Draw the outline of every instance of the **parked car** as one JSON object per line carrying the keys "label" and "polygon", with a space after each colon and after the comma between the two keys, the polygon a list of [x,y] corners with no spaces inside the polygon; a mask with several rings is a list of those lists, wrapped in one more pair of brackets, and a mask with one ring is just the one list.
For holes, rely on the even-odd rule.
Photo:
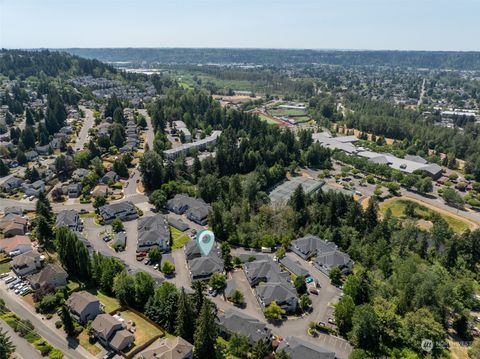
{"label": "parked car", "polygon": [[9,276],[9,273],[1,273],[0,275],[0,279],[1,279],[5,278]]}
{"label": "parked car", "polygon": [[19,277],[18,279],[17,277],[15,280],[11,282],[8,288],[11,289],[13,289],[20,281]]}
{"label": "parked car", "polygon": [[309,276],[310,277],[306,277],[305,282],[308,284],[313,282],[315,280],[313,278]]}
{"label": "parked car", "polygon": [[156,270],[158,270],[159,266],[159,264],[157,263],[152,267]]}
{"label": "parked car", "polygon": [[103,241],[105,242],[109,242],[111,239],[109,235],[107,235],[103,237]]}
{"label": "parked car", "polygon": [[318,289],[317,289],[313,287],[309,288],[309,291],[310,293],[315,295],[319,295],[319,293]]}
{"label": "parked car", "polygon": [[316,280],[315,285],[317,288],[321,288],[321,286],[318,280]]}
{"label": "parked car", "polygon": [[335,320],[332,318],[328,318],[328,323],[334,325],[335,325]]}
{"label": "parked car", "polygon": [[11,276],[9,276],[4,279],[4,280],[6,284],[8,284],[14,281],[15,279],[15,277]]}
{"label": "parked car", "polygon": [[103,359],[110,359],[114,357],[115,356],[115,352],[111,351],[107,352],[103,357]]}
{"label": "parked car", "polygon": [[23,289],[19,294],[22,296],[24,296],[28,294],[32,291],[30,287],[27,287]]}

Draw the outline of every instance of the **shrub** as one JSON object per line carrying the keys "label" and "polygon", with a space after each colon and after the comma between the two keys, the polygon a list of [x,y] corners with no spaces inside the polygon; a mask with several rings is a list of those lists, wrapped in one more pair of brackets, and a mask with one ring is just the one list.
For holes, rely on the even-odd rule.
{"label": "shrub", "polygon": [[55,327],[58,329],[60,329],[63,325],[62,321],[60,320],[59,320],[55,322]]}
{"label": "shrub", "polygon": [[49,353],[48,358],[51,359],[61,359],[63,358],[63,354],[60,350],[55,348]]}
{"label": "shrub", "polygon": [[48,342],[43,339],[39,339],[34,342],[34,344],[35,348],[40,351],[41,355],[43,356],[47,356],[53,349],[53,348]]}

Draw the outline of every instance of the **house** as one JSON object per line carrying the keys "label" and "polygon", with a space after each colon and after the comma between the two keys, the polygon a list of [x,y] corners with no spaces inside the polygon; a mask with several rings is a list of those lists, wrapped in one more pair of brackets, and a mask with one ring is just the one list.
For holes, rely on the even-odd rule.
{"label": "house", "polygon": [[198,224],[202,225],[206,225],[208,220],[208,214],[211,207],[201,199],[192,198],[184,194],[177,194],[175,197],[167,201],[167,209],[177,214],[186,214],[187,218],[192,221]]}
{"label": "house", "polygon": [[180,337],[167,338],[165,337],[156,340],[145,349],[138,354],[138,359],[193,359],[193,352],[194,346],[184,339]]}
{"label": "house", "polygon": [[285,282],[269,282],[265,283],[261,283],[257,286],[255,291],[257,299],[260,304],[262,308],[265,308],[273,302],[275,301],[280,307],[288,312],[295,312],[298,302],[298,298],[297,293],[294,286]]}
{"label": "house", "polygon": [[123,231],[121,232],[117,232],[114,237],[112,245],[114,247],[120,248],[124,249],[126,247],[126,243],[127,237],[125,232]]}
{"label": "house", "polygon": [[97,297],[86,291],[73,292],[67,300],[66,304],[70,312],[75,319],[82,324],[95,319],[97,315],[101,314],[102,310],[100,301]]}
{"label": "house", "polygon": [[140,218],[137,225],[138,234],[137,247],[137,252],[147,251],[156,245],[162,251],[167,252],[170,248],[170,231],[168,221],[165,215],[157,214],[157,215]]}
{"label": "house", "polygon": [[252,344],[260,340],[270,342],[272,333],[270,328],[264,323],[237,310],[232,309],[228,309],[221,315],[219,315],[218,322],[220,330],[229,336],[233,334],[239,334],[246,337],[249,341]]}
{"label": "house", "polygon": [[40,155],[44,156],[49,155],[52,151],[51,147],[47,144],[48,145],[39,146],[41,145],[35,147],[36,152]]}
{"label": "house", "polygon": [[108,185],[103,184],[99,184],[94,188],[92,192],[92,196],[97,197],[107,197],[109,193],[109,189]]}
{"label": "house", "polygon": [[177,131],[178,131],[182,132],[185,140],[185,142],[190,142],[192,139],[191,133],[184,122],[182,121],[173,121],[173,124]]}
{"label": "house", "polygon": [[195,240],[191,240],[186,242],[184,246],[184,250],[187,262],[193,259],[201,257],[201,252]]}
{"label": "house", "polygon": [[316,345],[294,336],[288,336],[281,342],[277,348],[277,352],[284,350],[288,354],[290,358],[313,359],[336,359],[335,353]]}
{"label": "house", "polygon": [[133,344],[134,340],[134,335],[123,328],[122,322],[108,314],[98,314],[94,320],[91,327],[93,334],[105,347],[115,349],[118,353]]}
{"label": "house", "polygon": [[108,346],[110,340],[115,332],[123,329],[122,323],[109,314],[99,314],[93,321],[91,326],[93,334],[104,346]]}
{"label": "house", "polygon": [[83,168],[79,168],[74,171],[72,175],[72,180],[76,182],[80,182],[88,175],[89,171],[89,170]]}
{"label": "house", "polygon": [[49,285],[53,286],[55,288],[66,285],[68,276],[67,272],[60,266],[56,264],[48,264],[38,273],[31,275],[28,279],[33,288],[36,289]]}
{"label": "house", "polygon": [[28,220],[19,215],[13,214],[9,214],[0,220],[0,230],[4,235],[6,237],[10,237],[18,235],[23,235],[26,233],[27,229]]}
{"label": "house", "polygon": [[293,312],[297,309],[298,297],[295,288],[292,284],[288,273],[282,271],[276,263],[268,257],[268,258],[245,263],[244,266],[244,271],[251,287],[255,287],[255,294],[259,303],[262,308],[266,307],[274,301],[282,308],[289,312]]}
{"label": "house", "polygon": [[39,253],[35,251],[31,251],[19,255],[13,258],[13,259],[10,263],[11,267],[13,271],[17,276],[21,277],[37,272],[41,267],[41,257]]}
{"label": "house", "polygon": [[316,236],[310,235],[305,236],[294,240],[291,246],[291,250],[303,259],[307,260],[314,256],[320,251],[326,251],[332,249],[336,249],[337,247],[334,243],[325,241]]}
{"label": "house", "polygon": [[282,271],[274,261],[269,258],[267,258],[245,263],[244,266],[244,271],[250,286],[254,287],[263,282],[277,282],[288,281],[288,273]]}
{"label": "house", "polygon": [[184,222],[180,219],[177,219],[169,217],[168,219],[169,225],[173,227],[182,232],[184,232],[188,230],[190,228],[189,225]]}
{"label": "house", "polygon": [[17,235],[12,237],[6,238],[0,240],[0,251],[13,256],[32,251],[32,244],[29,237],[21,235]]}
{"label": "house", "polygon": [[135,338],[133,334],[129,331],[125,329],[124,329],[117,331],[111,339],[109,344],[111,348],[117,350],[115,351],[119,352],[130,346],[134,343]]}
{"label": "house", "polygon": [[42,180],[38,180],[32,183],[23,183],[22,186],[22,190],[27,196],[31,196],[38,197],[39,194],[44,192],[45,190],[45,182]]}
{"label": "house", "polygon": [[185,143],[179,146],[164,151],[164,157],[170,161],[181,156],[187,156],[194,149],[201,151],[205,149],[209,146],[215,145],[217,141],[219,136],[221,135],[221,131],[213,131],[211,135],[204,138],[195,142]]}
{"label": "house", "polygon": [[307,277],[309,276],[309,272],[305,268],[304,269],[298,261],[295,261],[286,256],[279,260],[279,263],[285,267],[288,271],[296,276],[302,276]]}
{"label": "house", "polygon": [[83,230],[83,224],[78,212],[72,209],[73,210],[63,210],[58,213],[56,219],[55,227],[58,228],[62,226],[66,227],[73,231],[80,232]]}
{"label": "house", "polygon": [[37,157],[38,159],[38,153],[36,151],[32,150],[30,151],[25,152],[25,157],[26,157],[28,161],[32,161],[36,159]]}
{"label": "house", "polygon": [[6,216],[10,214],[14,214],[19,216],[23,215],[23,210],[21,207],[13,206],[11,207],[6,207],[4,211],[4,215]]}
{"label": "house", "polygon": [[115,171],[109,171],[101,178],[100,182],[104,184],[108,184],[117,182],[119,178],[119,177]]}
{"label": "house", "polygon": [[187,262],[192,280],[192,281],[199,280],[206,280],[210,278],[214,274],[212,273],[218,272],[222,273],[224,270],[224,263],[222,258],[220,254],[216,250],[212,250],[208,256],[204,256],[193,259]]}
{"label": "house", "polygon": [[68,185],[67,189],[68,197],[71,198],[78,198],[81,194],[82,187],[81,183],[72,183]]}
{"label": "house", "polygon": [[353,261],[348,254],[345,253],[336,249],[330,251],[320,252],[314,262],[314,266],[322,272],[327,275],[329,275],[331,269],[335,267],[339,268],[342,273],[346,274],[350,272],[353,266]]}
{"label": "house", "polygon": [[9,192],[15,189],[17,189],[21,187],[24,182],[24,180],[15,176],[10,178],[5,181],[0,185],[0,189],[5,192]]}
{"label": "house", "polygon": [[129,201],[124,201],[126,202],[122,202],[106,205],[99,208],[99,213],[103,220],[104,224],[110,224],[115,218],[119,218],[120,220],[125,221],[132,220],[138,218],[138,214],[136,208],[133,203]]}

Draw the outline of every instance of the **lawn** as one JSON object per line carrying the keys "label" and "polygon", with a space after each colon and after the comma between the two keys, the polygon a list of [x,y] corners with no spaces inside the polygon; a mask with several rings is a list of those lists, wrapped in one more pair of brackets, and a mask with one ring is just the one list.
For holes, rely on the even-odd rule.
{"label": "lawn", "polygon": [[10,264],[11,263],[8,262],[0,264],[0,273],[6,273],[10,271]]}
{"label": "lawn", "polygon": [[94,211],[90,211],[92,212],[80,213],[80,218],[95,218],[96,214],[96,212]]}
{"label": "lawn", "polygon": [[279,124],[278,121],[276,121],[262,114],[259,114],[259,116],[260,120],[264,121],[270,124],[277,125]]}
{"label": "lawn", "polygon": [[105,311],[106,313],[110,313],[122,307],[117,299],[106,295],[96,289],[92,288],[87,291],[94,295],[95,295],[105,307]]}
{"label": "lawn", "polygon": [[[415,202],[416,204],[415,212],[418,218],[426,220],[430,220],[433,213],[439,214],[449,225],[451,229],[458,233],[461,233],[470,227],[468,223],[456,217],[443,213],[444,212],[435,211]],[[390,209],[392,213],[392,215],[401,219],[406,219],[405,210],[406,204],[413,201],[402,199],[397,198],[380,204],[380,212],[384,215],[387,210]]]}
{"label": "lawn", "polygon": [[89,340],[88,330],[84,329],[78,336],[78,340],[81,346],[85,349],[91,354],[95,356],[99,354],[102,350],[98,345],[90,343]]}
{"label": "lawn", "polygon": [[74,291],[80,287],[80,283],[76,281],[70,280],[69,280],[67,284],[67,287],[70,292]]}
{"label": "lawn", "polygon": [[163,336],[164,332],[156,326],[141,317],[132,311],[128,310],[119,313],[122,318],[124,318],[126,323],[130,321],[134,322],[135,332],[134,334],[135,338],[134,346],[128,351],[132,351],[134,347],[137,347],[142,345],[154,337]]}
{"label": "lawn", "polygon": [[173,240],[172,251],[182,248],[186,242],[190,240],[190,238],[187,233],[179,231],[179,230],[171,226],[170,225],[170,229],[172,236]]}
{"label": "lawn", "polygon": [[268,111],[269,113],[270,114],[274,116],[305,116],[306,114],[305,110],[293,109],[272,109]]}

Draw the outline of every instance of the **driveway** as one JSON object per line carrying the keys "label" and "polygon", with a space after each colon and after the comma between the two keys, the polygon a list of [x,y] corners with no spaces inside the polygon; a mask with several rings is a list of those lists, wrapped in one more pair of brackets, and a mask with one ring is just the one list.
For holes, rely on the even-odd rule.
{"label": "driveway", "polygon": [[187,265],[185,253],[183,249],[184,248],[180,248],[170,253],[173,258],[175,267],[175,277],[168,280],[175,284],[179,288],[183,287],[187,288],[191,287],[191,280],[189,271]]}
{"label": "driveway", "polygon": [[261,321],[265,321],[265,316],[264,318],[263,312],[260,306],[252,289],[249,284],[244,272],[242,269],[238,269],[232,272],[232,279],[233,279],[237,289],[241,291],[244,295],[245,307],[240,310],[246,314],[258,319]]}

